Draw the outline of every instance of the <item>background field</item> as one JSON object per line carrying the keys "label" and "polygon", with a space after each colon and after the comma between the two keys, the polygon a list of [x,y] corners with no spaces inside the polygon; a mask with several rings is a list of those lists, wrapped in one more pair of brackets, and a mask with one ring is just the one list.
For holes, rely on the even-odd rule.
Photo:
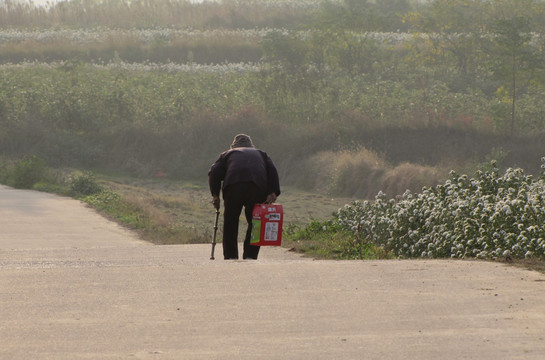
{"label": "background field", "polygon": [[164,210],[164,224],[182,220],[189,241],[209,236],[195,224],[206,222],[205,184],[208,167],[240,131],[250,134],[257,146],[268,152],[277,165],[286,191],[282,198],[294,211],[288,215],[297,223],[308,221],[310,212],[339,207],[338,200],[373,199],[380,190],[395,199],[409,189],[418,193],[423,187],[442,183],[452,169],[471,174],[496,160],[500,170],[517,166],[536,176],[540,171],[540,159],[545,153],[545,89],[544,58],[545,3],[537,0],[457,1],[285,1],[228,0],[220,2],[93,0],[72,0],[38,8],[29,2],[3,1],[0,10],[0,152],[4,165],[34,155],[44,160],[50,168],[92,170],[100,174],[118,174],[109,179],[111,187],[144,207],[155,203]]}

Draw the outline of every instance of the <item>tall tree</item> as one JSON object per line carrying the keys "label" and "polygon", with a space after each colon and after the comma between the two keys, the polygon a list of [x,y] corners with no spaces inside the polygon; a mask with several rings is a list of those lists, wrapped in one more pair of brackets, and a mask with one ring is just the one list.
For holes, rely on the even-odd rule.
{"label": "tall tree", "polygon": [[518,84],[528,79],[528,75],[535,71],[539,65],[539,55],[530,44],[532,37],[530,30],[529,18],[520,16],[495,20],[491,27],[493,34],[488,38],[491,42],[489,62],[492,71],[495,77],[503,83],[506,88],[510,89],[509,94],[511,101],[510,126],[510,134],[514,135],[515,131],[516,115],[516,104],[518,91],[522,84]]}
{"label": "tall tree", "polygon": [[429,45],[429,49],[433,54],[432,58],[441,63],[452,61],[452,68],[465,81],[470,81],[474,76],[478,62],[477,41],[483,29],[484,23],[481,0],[438,0],[416,12],[409,13],[404,19],[411,25],[412,30],[423,34]]}

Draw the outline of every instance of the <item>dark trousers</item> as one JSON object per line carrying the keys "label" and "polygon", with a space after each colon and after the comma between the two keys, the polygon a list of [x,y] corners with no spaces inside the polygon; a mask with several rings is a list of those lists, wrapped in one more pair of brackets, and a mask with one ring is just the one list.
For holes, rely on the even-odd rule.
{"label": "dark trousers", "polygon": [[243,208],[248,225],[244,242],[244,246],[243,259],[257,259],[260,248],[259,246],[250,245],[250,240],[252,228],[252,216],[253,208],[256,203],[263,203],[266,199],[267,194],[258,188],[254,183],[249,182],[231,184],[227,188],[223,189],[224,207],[223,251],[224,259],[238,259],[238,246],[237,241],[238,237],[239,219]]}

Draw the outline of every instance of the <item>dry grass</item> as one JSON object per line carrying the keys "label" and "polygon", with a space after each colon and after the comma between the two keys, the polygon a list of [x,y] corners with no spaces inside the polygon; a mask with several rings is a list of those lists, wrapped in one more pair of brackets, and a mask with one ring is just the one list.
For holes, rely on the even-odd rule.
{"label": "dry grass", "polygon": [[105,183],[114,191],[124,196],[127,201],[136,204],[154,219],[155,223],[167,226],[178,225],[204,232],[205,224],[207,219],[205,215],[208,209],[212,214],[213,209],[211,207],[207,196],[208,192],[206,188],[184,182],[178,182],[165,179],[125,178],[105,177]]}
{"label": "dry grass", "polygon": [[433,186],[439,183],[448,175],[447,171],[439,169],[441,168],[409,163],[403,163],[401,164],[389,169],[382,178],[383,190],[386,194],[397,195],[403,194],[406,190],[410,190],[413,192],[420,192],[424,186]]}
{"label": "dry grass", "polygon": [[403,194],[407,189],[417,193],[425,186],[432,186],[437,184],[447,175],[446,171],[437,167],[425,166],[406,162],[395,166],[388,164],[379,154],[363,148],[357,150],[343,151],[324,151],[310,157],[307,168],[307,173],[305,177],[306,185],[319,191],[346,197],[350,197],[370,199],[374,198],[378,192],[382,191],[392,197]]}
{"label": "dry grass", "polygon": [[[171,180],[167,178],[133,178],[114,176],[99,176],[102,182],[113,191],[122,195],[126,201],[137,206],[156,227],[165,229],[165,233],[159,234],[163,239],[152,237],[151,241],[158,243],[199,243],[211,241],[215,211],[210,202],[211,198],[206,181],[199,183],[193,183]],[[290,187],[282,187],[283,192],[278,201],[284,206],[285,226],[306,224],[313,220],[328,220],[336,210],[353,200],[349,198],[334,198],[323,195],[306,192]],[[178,234],[183,228],[184,238],[170,238],[168,229],[176,229]],[[241,230],[245,225],[245,220],[241,216]],[[243,234],[242,229],[239,234]]]}

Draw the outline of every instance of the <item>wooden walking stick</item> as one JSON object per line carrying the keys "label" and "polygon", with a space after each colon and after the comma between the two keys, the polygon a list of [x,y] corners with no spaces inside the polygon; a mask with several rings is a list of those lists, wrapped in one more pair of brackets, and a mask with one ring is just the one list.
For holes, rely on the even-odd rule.
{"label": "wooden walking stick", "polygon": [[218,224],[220,212],[219,208],[217,209],[216,210],[216,214],[214,226],[214,230],[213,237],[211,255],[210,260],[214,260],[214,254],[216,243],[216,236],[218,228]]}

